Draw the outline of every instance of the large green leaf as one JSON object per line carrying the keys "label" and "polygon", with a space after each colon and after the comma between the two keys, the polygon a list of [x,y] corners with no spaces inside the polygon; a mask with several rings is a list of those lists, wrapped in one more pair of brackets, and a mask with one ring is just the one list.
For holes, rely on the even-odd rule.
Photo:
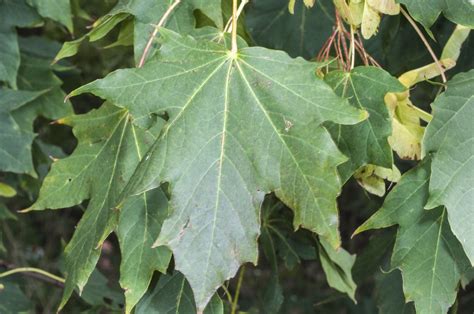
{"label": "large green leaf", "polygon": [[62,24],[72,33],[73,31],[72,15],[71,12],[70,0],[26,0],[29,4],[37,9],[39,14],[44,17],[49,18]]}
{"label": "large green leaf", "polygon": [[[76,286],[82,290],[94,268],[100,255],[100,246],[117,225],[118,212],[115,208],[122,190],[139,161],[141,155],[155,138],[156,129],[145,131],[134,126],[127,110],[105,103],[101,108],[84,115],[71,116],[58,122],[73,126],[73,131],[79,142],[78,146],[71,156],[55,161],[41,189],[39,198],[28,210],[54,209],[68,207],[78,204],[89,198],[89,205],[77,227],[75,232],[65,251],[66,282],[61,307],[65,304]],[[143,287],[149,280],[146,275],[150,276],[149,265],[138,262],[136,266],[143,270],[141,277],[131,281],[128,273],[122,277],[121,281],[134,286],[126,286],[131,290],[138,288],[132,295],[132,303]],[[121,243],[127,250],[135,244],[128,241],[122,232]],[[131,227],[134,232],[141,233],[142,238],[150,236],[139,229],[145,226]],[[131,201],[133,205],[147,206],[143,199]],[[131,260],[125,262],[124,271],[129,271]],[[164,263],[165,256],[162,261],[151,261],[155,265]],[[130,215],[129,209],[125,207],[125,216]],[[124,251],[125,258],[129,258],[129,251]],[[147,210],[146,206],[137,210],[142,211]],[[133,256],[134,262],[141,257]],[[141,219],[138,214],[133,220]]]}
{"label": "large green leaf", "polygon": [[156,248],[152,248],[154,240],[158,237],[162,224],[168,213],[167,206],[167,199],[161,189],[156,189],[138,196],[129,198],[120,211],[120,216],[117,231],[122,254],[122,259],[120,269],[120,284],[125,291],[126,301],[126,307],[125,312],[130,313],[132,309],[145,293],[147,290],[155,270],[165,273],[172,253],[166,247]]}
{"label": "large green leaf", "polygon": [[9,314],[26,313],[32,311],[33,305],[30,299],[23,293],[18,285],[12,282],[4,280],[0,280],[0,312],[5,314]]}
{"label": "large green leaf", "polygon": [[473,266],[474,264],[474,212],[474,195],[473,191],[474,183],[474,133],[472,128],[474,116],[474,70],[456,75],[448,84],[446,92],[438,97],[432,105],[433,109],[433,119],[427,128],[423,144],[423,154],[434,153],[432,168],[432,177],[430,181],[430,196],[426,208],[434,208],[440,205],[446,205],[448,212],[449,221],[454,233],[460,241]]}
{"label": "large green leaf", "polygon": [[251,1],[246,12],[246,22],[251,36],[255,42],[259,45],[270,48],[284,50],[294,57],[299,56],[309,59],[314,58],[332,33],[334,22],[334,7],[331,0],[325,0],[317,1],[315,5],[309,8],[304,5],[303,1],[297,1],[295,5],[295,11],[292,15],[288,9],[288,0],[260,0],[258,1]]}
{"label": "large green leaf", "polygon": [[329,129],[333,138],[343,153],[351,158],[338,168],[344,183],[361,165],[371,164],[391,169],[393,161],[392,150],[388,142],[388,137],[392,134],[391,122],[388,110],[384,102],[385,95],[389,92],[401,92],[405,89],[398,80],[383,70],[375,67],[357,67],[349,73],[340,71],[330,72],[324,80],[335,90],[337,94],[347,98],[354,107],[364,109],[369,112],[369,118],[362,123],[351,126],[346,126],[330,124]]}
{"label": "large green leaf", "polygon": [[469,267],[469,262],[464,253],[460,244],[451,231],[446,215],[446,210],[440,207],[429,211],[424,210],[424,206],[428,198],[428,190],[430,174],[430,161],[425,161],[421,165],[405,174],[399,183],[388,195],[382,208],[357,229],[356,233],[375,228],[384,228],[398,223],[399,227],[396,241],[391,260],[391,266],[401,269],[403,280],[403,289],[407,301],[414,301],[418,313],[446,313],[455,300],[461,276]]}
{"label": "large green leaf", "polygon": [[[165,314],[169,313],[182,314],[187,314],[196,313],[196,306],[193,297],[191,288],[183,275],[178,272],[175,272],[170,275],[162,275],[156,286],[151,292],[147,293],[137,306],[135,313],[138,314]],[[203,313],[206,314],[223,314],[224,312],[223,303],[217,295],[214,295]]]}
{"label": "large green leaf", "polygon": [[261,48],[242,48],[235,57],[223,45],[207,41],[197,41],[189,37],[182,37],[174,32],[162,30],[163,43],[159,57],[140,69],[119,70],[102,79],[81,87],[71,95],[90,92],[129,109],[135,120],[166,112],[169,120],[160,137],[145,156],[128,187],[126,193],[137,194],[158,186],[162,182],[171,182],[171,214],[164,224],[156,245],[168,245],[173,251],[177,268],[187,277],[194,292],[198,308],[202,310],[218,287],[236,272],[240,264],[249,261],[256,263],[257,255],[256,239],[259,233],[259,210],[264,194],[272,191],[295,211],[294,227],[302,226],[324,236],[335,247],[340,245],[336,200],[341,184],[336,173],[336,167],[346,159],[337,149],[326,130],[320,124],[329,119],[337,123],[357,123],[366,117],[366,112],[354,108],[335,95],[329,87],[315,76],[315,64],[299,59],[291,59],[286,54]]}
{"label": "large green leaf", "polygon": [[398,0],[398,2],[405,4],[410,14],[425,27],[428,28],[432,26],[442,12],[445,17],[455,23],[474,28],[474,3],[470,0]]}

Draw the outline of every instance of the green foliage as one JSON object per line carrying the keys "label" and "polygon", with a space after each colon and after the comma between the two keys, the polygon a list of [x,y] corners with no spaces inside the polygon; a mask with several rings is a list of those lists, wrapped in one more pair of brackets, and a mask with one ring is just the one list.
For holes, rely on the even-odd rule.
{"label": "green foliage", "polygon": [[0,253],[0,313],[48,312],[203,313],[472,313],[474,249],[473,179],[474,175],[474,71],[472,67],[474,8],[472,1],[368,0],[254,0],[250,1],[216,0],[113,0],[101,1],[63,0],[0,0]]}

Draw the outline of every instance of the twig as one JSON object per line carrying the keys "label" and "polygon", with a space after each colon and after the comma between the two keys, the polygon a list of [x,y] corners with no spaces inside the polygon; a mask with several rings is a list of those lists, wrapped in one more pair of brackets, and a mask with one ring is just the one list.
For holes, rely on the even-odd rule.
{"label": "twig", "polygon": [[234,299],[232,303],[231,310],[231,314],[235,314],[236,313],[239,296],[242,283],[245,271],[245,266],[244,264],[241,268],[238,280],[235,294]]}
{"label": "twig", "polygon": [[421,31],[418,27],[415,22],[409,15],[401,6],[400,8],[401,12],[409,22],[417,33],[429,52],[435,63],[439,69],[443,82],[444,83],[448,82],[447,81],[445,74],[445,70],[429,44],[427,40]]}
{"label": "twig", "polygon": [[140,68],[144,65],[147,56],[152,44],[154,39],[158,33],[160,29],[164,24],[171,13],[181,1],[182,0],[175,0],[172,5],[168,8],[156,26],[146,45],[138,65],[137,67]]}
{"label": "twig", "polygon": [[23,274],[32,276],[33,277],[51,282],[52,281],[55,283],[59,283],[61,287],[62,287],[65,282],[65,279],[50,273],[41,269],[30,267],[21,267],[19,268],[15,268],[2,273],[0,273],[0,278],[6,277],[12,275],[19,273],[23,273]]}

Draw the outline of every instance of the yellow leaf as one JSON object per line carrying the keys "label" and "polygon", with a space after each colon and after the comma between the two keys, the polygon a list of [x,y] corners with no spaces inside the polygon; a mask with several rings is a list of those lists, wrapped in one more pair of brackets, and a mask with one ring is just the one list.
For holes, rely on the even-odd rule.
{"label": "yellow leaf", "polygon": [[393,15],[398,15],[400,12],[400,5],[393,0],[367,0],[369,5],[376,10],[384,14]]}
{"label": "yellow leaf", "polygon": [[16,195],[16,191],[10,186],[4,183],[0,182],[0,197],[4,197],[8,198],[12,197]]}
{"label": "yellow leaf", "polygon": [[304,0],[304,3],[306,7],[310,8],[314,6],[315,0]]}
{"label": "yellow leaf", "polygon": [[455,61],[458,59],[462,45],[469,35],[470,30],[467,26],[457,25],[455,29],[446,44],[441,55],[441,59],[451,59]]}
{"label": "yellow leaf", "polygon": [[385,179],[392,182],[398,182],[401,176],[400,172],[394,164],[392,169],[386,168],[381,167],[369,164],[361,167],[354,173],[354,177],[361,186],[367,191],[372,194],[379,196],[383,196],[386,190],[385,185]]}
{"label": "yellow leaf", "polygon": [[292,14],[294,14],[294,9],[296,0],[289,0],[288,7],[289,12]]}
{"label": "yellow leaf", "polygon": [[364,3],[360,0],[352,0],[349,4],[344,0],[333,0],[337,10],[342,18],[347,23],[354,26],[359,26],[362,21],[362,16],[364,7]]}
{"label": "yellow leaf", "polygon": [[377,31],[378,27],[380,23],[380,17],[379,13],[370,6],[367,1],[366,1],[364,5],[361,27],[362,34],[365,39],[368,39],[374,35]]}

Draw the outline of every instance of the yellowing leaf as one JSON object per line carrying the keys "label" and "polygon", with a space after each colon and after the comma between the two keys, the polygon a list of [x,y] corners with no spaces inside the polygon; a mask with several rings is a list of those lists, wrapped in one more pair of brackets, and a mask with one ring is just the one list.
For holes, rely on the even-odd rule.
{"label": "yellowing leaf", "polygon": [[366,0],[370,6],[381,13],[391,15],[398,15],[400,12],[400,5],[393,0]]}
{"label": "yellowing leaf", "polygon": [[361,1],[350,1],[349,4],[344,0],[334,0],[334,4],[341,17],[350,25],[356,26],[361,25],[364,8],[364,3]]}
{"label": "yellowing leaf", "polygon": [[362,34],[365,39],[368,39],[374,35],[377,31],[378,27],[380,23],[380,16],[378,12],[368,4],[367,0],[364,5],[364,6],[361,25],[361,30]]}
{"label": "yellowing leaf", "polygon": [[8,198],[12,197],[16,195],[16,190],[9,185],[4,183],[0,182],[0,197],[4,197]]}
{"label": "yellowing leaf", "polygon": [[442,52],[441,59],[451,59],[457,61],[460,54],[461,48],[463,44],[468,37],[470,32],[470,28],[462,25],[457,25],[455,29],[447,42],[444,47]]}
{"label": "yellowing leaf", "polygon": [[385,180],[392,182],[398,182],[401,176],[401,174],[397,167],[393,165],[392,169],[385,168],[373,165],[367,165],[360,168],[354,173],[354,177],[361,186],[370,193],[379,196],[383,196],[386,190],[385,185]]}
{"label": "yellowing leaf", "polygon": [[[403,74],[399,77],[399,81],[408,88],[418,83],[435,77],[441,75],[440,70],[436,63],[431,63],[431,64],[409,71]],[[456,62],[452,59],[444,59],[439,61],[445,70],[450,69],[455,66]]]}

